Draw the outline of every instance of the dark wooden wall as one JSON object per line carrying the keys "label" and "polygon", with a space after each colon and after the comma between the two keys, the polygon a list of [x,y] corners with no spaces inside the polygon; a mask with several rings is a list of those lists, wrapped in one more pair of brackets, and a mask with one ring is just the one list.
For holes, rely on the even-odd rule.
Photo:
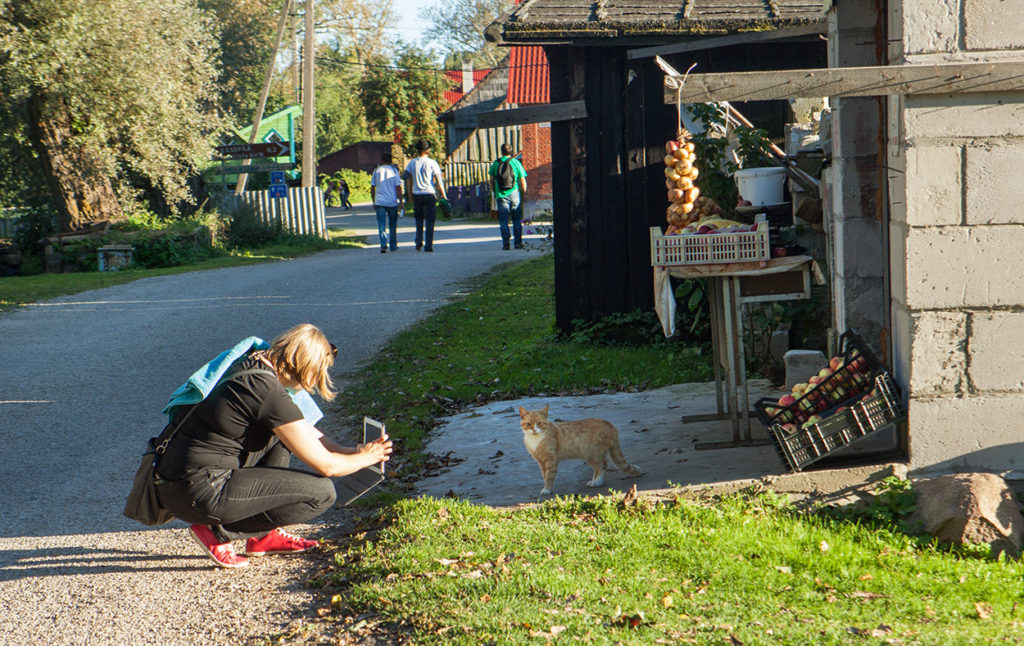
{"label": "dark wooden wall", "polygon": [[[551,103],[585,100],[588,118],[551,124],[555,264],[556,326],[562,331],[573,330],[575,320],[592,320],[614,313],[653,309],[653,276],[650,264],[649,227],[664,226],[667,203],[662,161],[665,141],[674,136],[677,126],[676,107],[664,104],[663,73],[651,59],[628,61],[625,47],[557,45],[545,47],[551,70]],[[681,72],[697,61],[696,73],[826,66],[824,42],[813,42],[737,47],[666,57]],[[759,127],[767,129],[772,137],[781,137],[789,110],[785,102],[736,103],[738,109]]]}

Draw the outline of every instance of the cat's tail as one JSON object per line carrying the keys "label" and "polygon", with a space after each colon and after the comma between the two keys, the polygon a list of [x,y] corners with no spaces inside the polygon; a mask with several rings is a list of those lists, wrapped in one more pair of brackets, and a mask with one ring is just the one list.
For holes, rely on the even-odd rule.
{"label": "cat's tail", "polygon": [[609,456],[619,471],[626,475],[635,476],[641,475],[642,471],[635,465],[629,464],[625,458],[617,442],[611,448],[609,452]]}

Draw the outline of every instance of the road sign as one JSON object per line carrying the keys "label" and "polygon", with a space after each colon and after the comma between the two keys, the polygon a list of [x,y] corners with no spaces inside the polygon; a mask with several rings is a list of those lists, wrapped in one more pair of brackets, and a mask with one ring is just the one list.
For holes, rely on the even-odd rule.
{"label": "road sign", "polygon": [[296,164],[290,163],[262,163],[264,164],[240,165],[224,166],[219,169],[225,174],[238,174],[245,173],[250,174],[293,170]]}
{"label": "road sign", "polygon": [[272,185],[279,184],[286,184],[285,171],[271,171],[270,176],[270,182]]}
{"label": "road sign", "polygon": [[286,198],[288,191],[288,186],[285,184],[271,184],[268,189],[269,197],[275,199]]}
{"label": "road sign", "polygon": [[223,156],[233,159],[262,158],[275,158],[289,154],[290,150],[289,142],[268,142],[266,143],[240,144],[217,146],[216,151]]}

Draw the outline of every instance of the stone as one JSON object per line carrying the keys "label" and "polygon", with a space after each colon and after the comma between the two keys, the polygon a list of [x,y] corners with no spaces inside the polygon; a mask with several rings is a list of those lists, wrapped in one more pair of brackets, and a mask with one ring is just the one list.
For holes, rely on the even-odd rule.
{"label": "stone", "polygon": [[910,530],[919,530],[935,537],[942,544],[987,544],[991,546],[992,557],[1004,552],[1011,556],[1019,556],[1024,539],[1024,521],[1018,501],[1007,482],[999,475],[988,473],[964,473],[919,480],[912,485],[916,496],[916,509],[907,520]]}
{"label": "stone", "polygon": [[807,382],[810,377],[815,375],[829,363],[821,351],[794,349],[786,352],[783,357],[786,375],[786,388],[791,389],[795,384]]}

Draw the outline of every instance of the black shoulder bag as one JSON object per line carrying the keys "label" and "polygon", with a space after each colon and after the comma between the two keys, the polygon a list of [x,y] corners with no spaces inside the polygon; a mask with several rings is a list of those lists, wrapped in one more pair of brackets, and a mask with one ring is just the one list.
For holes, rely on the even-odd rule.
{"label": "black shoulder bag", "polygon": [[[160,457],[166,450],[172,438],[198,406],[196,403],[177,423],[169,423],[158,437],[150,438],[134,478],[132,487],[123,511],[125,516],[151,526],[162,525],[174,519],[174,515],[160,504],[156,491],[156,466]],[[227,379],[258,373],[274,373],[266,368],[257,368],[226,375]]]}

